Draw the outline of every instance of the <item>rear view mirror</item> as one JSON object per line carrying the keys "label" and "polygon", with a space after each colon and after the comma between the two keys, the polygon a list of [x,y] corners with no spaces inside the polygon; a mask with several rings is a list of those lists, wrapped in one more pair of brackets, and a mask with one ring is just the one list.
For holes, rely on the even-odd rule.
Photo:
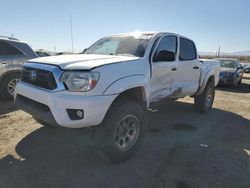
{"label": "rear view mirror", "polygon": [[175,53],[170,51],[165,50],[161,50],[157,55],[155,59],[156,62],[165,61],[169,62],[174,61],[175,61]]}

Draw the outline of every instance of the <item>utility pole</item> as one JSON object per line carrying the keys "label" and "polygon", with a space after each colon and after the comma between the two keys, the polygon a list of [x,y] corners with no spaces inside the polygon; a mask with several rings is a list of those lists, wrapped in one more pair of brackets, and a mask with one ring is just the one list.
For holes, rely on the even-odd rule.
{"label": "utility pole", "polygon": [[219,57],[220,57],[221,51],[221,49],[219,45],[218,56]]}
{"label": "utility pole", "polygon": [[217,53],[217,58],[221,57],[220,56],[221,50],[219,45]]}
{"label": "utility pole", "polygon": [[72,20],[71,11],[70,14],[70,23],[71,37],[71,42],[72,48],[72,52],[74,52],[74,48],[73,37],[73,33],[72,24]]}

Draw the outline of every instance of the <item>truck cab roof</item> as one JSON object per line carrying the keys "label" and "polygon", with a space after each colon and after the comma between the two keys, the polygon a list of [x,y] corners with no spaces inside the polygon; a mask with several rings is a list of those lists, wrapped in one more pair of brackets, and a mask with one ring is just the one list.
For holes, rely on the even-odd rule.
{"label": "truck cab roof", "polygon": [[143,32],[129,32],[127,33],[113,34],[106,37],[119,36],[133,36],[148,35],[154,36],[158,35],[158,36],[167,34],[172,35],[173,35],[187,39],[191,40],[192,42],[193,40],[187,37],[180,35],[176,33],[169,32],[157,31],[145,31]]}

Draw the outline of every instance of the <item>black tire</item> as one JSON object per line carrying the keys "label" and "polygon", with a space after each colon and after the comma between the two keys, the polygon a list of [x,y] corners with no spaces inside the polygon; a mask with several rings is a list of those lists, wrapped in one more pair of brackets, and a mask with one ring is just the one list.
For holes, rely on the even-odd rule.
{"label": "black tire", "polygon": [[14,88],[15,88],[17,83],[19,80],[21,75],[19,74],[21,73],[13,73],[8,75],[3,79],[2,84],[1,90],[3,94],[3,97],[9,100],[13,100],[14,98],[14,90],[11,89]]}
{"label": "black tire", "polygon": [[33,119],[38,123],[44,126],[48,127],[52,127],[53,126],[49,124],[33,116]]}
{"label": "black tire", "polygon": [[194,99],[195,107],[198,112],[205,113],[211,110],[214,100],[215,93],[215,89],[214,82],[209,80],[202,94],[195,96]]}
{"label": "black tire", "polygon": [[[146,119],[145,112],[139,104],[135,102],[129,100],[123,99],[119,99],[121,100],[115,102],[111,107],[108,112],[103,122],[99,127],[98,136],[99,140],[98,145],[103,153],[105,158],[109,160],[113,163],[120,163],[127,160],[134,154],[135,154],[143,140],[144,135],[146,131]],[[136,137],[132,137],[129,132],[130,132],[129,127],[134,123],[133,127],[138,127],[133,134]],[[128,145],[127,148],[122,148],[123,144]],[[133,123],[129,125],[127,121],[132,121]],[[126,139],[131,136],[132,139]],[[122,139],[125,143],[121,143]],[[123,134],[128,135],[126,137]],[[139,126],[134,126],[137,124]],[[121,133],[121,128],[123,133]],[[130,142],[130,145],[128,143]]]}
{"label": "black tire", "polygon": [[241,85],[242,83],[242,77],[238,83],[238,85]]}
{"label": "black tire", "polygon": [[236,88],[239,87],[242,82],[242,79],[241,79],[237,82],[232,84],[232,87]]}

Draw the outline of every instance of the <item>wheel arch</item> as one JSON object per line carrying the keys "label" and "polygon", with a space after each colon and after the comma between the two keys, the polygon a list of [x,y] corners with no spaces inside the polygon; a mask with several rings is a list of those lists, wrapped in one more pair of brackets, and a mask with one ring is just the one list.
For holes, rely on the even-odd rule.
{"label": "wheel arch", "polygon": [[143,86],[139,86],[137,87],[131,88],[124,91],[117,96],[113,102],[117,102],[115,101],[122,99],[126,99],[134,101],[138,103],[143,107],[146,108],[147,106],[146,92],[144,87]]}
{"label": "wheel arch", "polygon": [[118,97],[123,96],[137,96],[137,99],[139,94],[141,99],[145,100],[143,101],[148,101],[149,95],[149,79],[144,75],[133,75],[122,78],[121,78],[112,83],[104,90],[103,94],[105,95],[109,95],[118,94]]}
{"label": "wheel arch", "polygon": [[0,76],[0,84],[2,81],[3,80],[8,76],[12,74],[21,74],[21,70],[12,70],[8,71],[4,73]]}
{"label": "wheel arch", "polygon": [[215,76],[211,71],[210,74],[207,74],[204,79],[202,83],[202,85],[198,90],[195,95],[200,95],[204,90],[208,82],[212,81],[214,84],[215,87],[215,81],[216,83],[215,78]]}
{"label": "wheel arch", "polygon": [[136,102],[145,110],[147,109],[146,93],[145,88],[143,86],[140,86],[136,87],[130,88],[117,95],[111,103],[108,108],[105,114],[103,120],[102,118],[102,123],[105,120],[106,116],[111,109],[115,104],[121,100],[126,99]]}
{"label": "wheel arch", "polygon": [[21,70],[12,70],[8,71],[2,74],[0,78],[0,90],[2,94],[2,88],[3,90],[2,85],[3,81],[9,76],[13,74],[21,74]]}

